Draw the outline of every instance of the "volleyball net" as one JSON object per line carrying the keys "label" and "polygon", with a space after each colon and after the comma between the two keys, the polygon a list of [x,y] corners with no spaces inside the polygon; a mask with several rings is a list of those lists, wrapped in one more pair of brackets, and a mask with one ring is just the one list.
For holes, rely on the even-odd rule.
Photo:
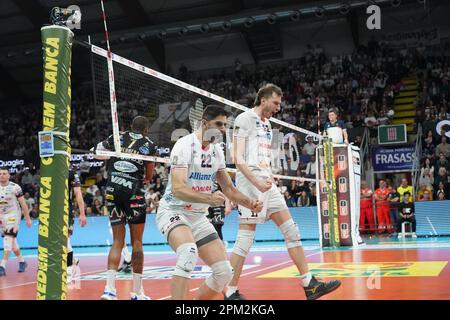
{"label": "volleyball net", "polygon": [[[115,149],[110,152],[98,152],[104,155],[133,158],[138,158],[144,160],[168,163],[171,148],[179,138],[192,132],[196,124],[201,118],[203,110],[209,105],[216,105],[221,106],[231,115],[228,117],[226,134],[222,143],[229,171],[233,173],[233,162],[231,158],[233,139],[234,119],[248,108],[231,100],[169,76],[113,53],[110,55],[111,63],[108,67],[108,51],[96,46],[91,46],[93,65],[94,87],[96,104],[101,108],[100,113],[103,120],[99,123],[104,139],[111,134],[118,143],[120,133],[130,129],[132,119],[137,115],[146,117],[150,121],[149,136],[158,151],[157,156],[146,156],[133,154],[121,149],[119,143],[115,144]],[[299,180],[314,182],[316,178],[315,153],[305,146],[319,143],[321,136],[290,123],[276,118],[270,118],[273,130],[272,149],[272,171],[283,180]]]}

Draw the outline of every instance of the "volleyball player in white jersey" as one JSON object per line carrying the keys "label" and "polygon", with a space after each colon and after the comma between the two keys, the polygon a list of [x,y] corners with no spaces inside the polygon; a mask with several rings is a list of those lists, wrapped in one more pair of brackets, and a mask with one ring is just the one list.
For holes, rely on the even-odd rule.
{"label": "volleyball player in white jersey", "polygon": [[[262,209],[262,203],[245,196],[234,187],[226,170],[225,161],[223,151],[217,142],[224,133],[228,113],[221,107],[212,105],[205,108],[200,125],[194,133],[183,137],[176,142],[170,155],[171,167],[167,188],[161,200],[156,220],[159,229],[177,255],[177,260],[172,279],[171,288],[172,299],[178,300],[186,298],[188,287],[188,281],[195,266],[198,256],[212,269],[212,274],[202,285],[198,291],[195,298],[201,300],[214,298],[218,294],[222,292],[232,277],[233,271],[228,260],[224,246],[215,229],[205,215],[209,206],[216,207],[224,204],[225,199],[224,194],[232,201],[258,212]],[[216,179],[222,190],[212,193],[213,186]]]}
{"label": "volleyball player in white jersey", "polygon": [[234,125],[233,159],[237,168],[236,180],[237,188],[247,196],[253,199],[261,199],[264,203],[264,210],[257,214],[239,205],[240,223],[238,234],[230,261],[235,273],[225,295],[225,299],[232,300],[243,300],[244,298],[237,289],[238,281],[247,255],[254,241],[256,227],[256,223],[263,223],[270,219],[278,226],[284,237],[289,254],[301,276],[301,284],[304,288],[307,299],[313,300],[340,287],[340,281],[321,282],[314,278],[309,271],[300,236],[298,227],[292,218],[285,201],[274,182],[271,171],[272,131],[269,119],[276,113],[280,111],[282,94],[282,89],[272,84],[268,84],[259,89],[254,104],[254,108],[240,114],[236,117]]}
{"label": "volleyball player in white jersey", "polygon": [[15,183],[9,181],[10,175],[7,168],[0,168],[0,220],[1,234],[3,238],[4,249],[3,253],[3,257],[0,263],[0,276],[6,276],[6,265],[11,251],[14,252],[19,261],[19,267],[18,272],[24,272],[27,266],[27,264],[21,254],[19,245],[16,238],[17,236],[21,219],[21,211],[24,214],[27,227],[31,227],[31,221],[27,204],[26,204],[21,187]]}

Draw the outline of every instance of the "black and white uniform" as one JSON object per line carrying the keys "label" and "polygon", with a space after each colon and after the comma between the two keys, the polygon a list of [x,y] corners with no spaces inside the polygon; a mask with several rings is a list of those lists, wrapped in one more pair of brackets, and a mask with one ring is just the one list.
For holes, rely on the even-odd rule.
{"label": "black and white uniform", "polygon": [[187,186],[197,192],[209,194],[213,192],[214,183],[216,179],[216,173],[221,170],[226,170],[225,159],[222,149],[219,144],[210,144],[207,149],[203,149],[202,144],[194,133],[180,138],[175,144],[170,155],[171,169],[167,186],[164,194],[160,202],[159,209],[157,214],[156,221],[158,228],[165,238],[168,239],[171,231],[177,227],[183,225],[190,227],[197,245],[200,246],[214,240],[219,238],[215,229],[206,216],[208,211],[209,205],[204,203],[192,203],[181,200],[175,197],[172,190],[172,174],[174,170],[187,169]]}
{"label": "black and white uniform", "polygon": [[[208,210],[207,217],[211,224],[213,225],[217,232],[221,240],[222,239],[223,241],[222,228],[223,224],[224,226],[225,210],[225,206],[223,205],[224,206],[213,207],[209,207]],[[213,191],[211,192],[221,191],[220,187],[216,181],[214,184]]]}
{"label": "black and white uniform", "polygon": [[77,187],[81,187],[81,183],[79,174],[75,172],[71,171],[69,171],[68,186],[69,184],[69,235],[73,235],[74,223],[73,203],[74,199],[76,202],[76,198],[74,195],[74,188]]}
{"label": "black and white uniform", "polygon": [[[109,174],[106,186],[106,204],[108,209],[111,225],[123,224],[127,223],[132,224],[140,224],[145,223],[146,215],[146,209],[145,194],[143,190],[143,183],[146,162],[142,160],[127,158],[119,158],[115,157],[108,160],[107,170]],[[143,155],[154,155],[155,152],[153,142],[147,137],[139,133],[126,131],[120,135],[120,143],[122,152],[127,153]],[[108,138],[97,146],[97,150],[114,150],[113,136]]]}
{"label": "black and white uniform", "polygon": [[8,235],[13,237],[17,237],[19,226],[21,219],[21,208],[18,199],[23,196],[23,192],[21,187],[17,184],[12,182],[8,182],[6,186],[0,186],[0,228],[2,237]]}

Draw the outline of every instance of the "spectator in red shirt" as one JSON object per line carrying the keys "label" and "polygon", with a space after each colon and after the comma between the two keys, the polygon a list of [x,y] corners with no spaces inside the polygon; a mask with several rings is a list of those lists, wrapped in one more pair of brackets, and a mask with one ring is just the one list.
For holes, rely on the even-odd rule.
{"label": "spectator in red shirt", "polygon": [[360,230],[365,232],[367,225],[365,222],[367,219],[369,227],[369,230],[373,230],[375,225],[374,226],[373,203],[372,201],[373,197],[373,191],[368,187],[366,182],[362,180],[361,185],[360,208]]}
{"label": "spectator in red shirt", "polygon": [[386,182],[383,180],[379,180],[379,188],[375,190],[374,197],[375,195],[378,229],[386,231],[390,228],[392,228],[390,218],[390,208],[389,203],[387,199],[392,190],[386,186]]}

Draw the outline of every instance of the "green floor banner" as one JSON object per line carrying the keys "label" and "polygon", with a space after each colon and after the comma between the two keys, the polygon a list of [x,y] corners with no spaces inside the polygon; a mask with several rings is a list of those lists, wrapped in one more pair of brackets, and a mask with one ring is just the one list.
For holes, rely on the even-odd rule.
{"label": "green floor banner", "polygon": [[[69,139],[71,92],[71,61],[73,34],[68,28],[59,26],[48,26],[41,28],[43,55],[43,131],[47,133],[40,141],[40,148],[54,148],[54,152],[47,153],[44,157],[41,152],[40,175],[39,230],[37,288],[37,300],[65,300],[67,296],[66,274],[67,252],[69,196],[68,195],[68,176],[70,153],[71,153]],[[47,155],[53,153],[52,157]]]}

